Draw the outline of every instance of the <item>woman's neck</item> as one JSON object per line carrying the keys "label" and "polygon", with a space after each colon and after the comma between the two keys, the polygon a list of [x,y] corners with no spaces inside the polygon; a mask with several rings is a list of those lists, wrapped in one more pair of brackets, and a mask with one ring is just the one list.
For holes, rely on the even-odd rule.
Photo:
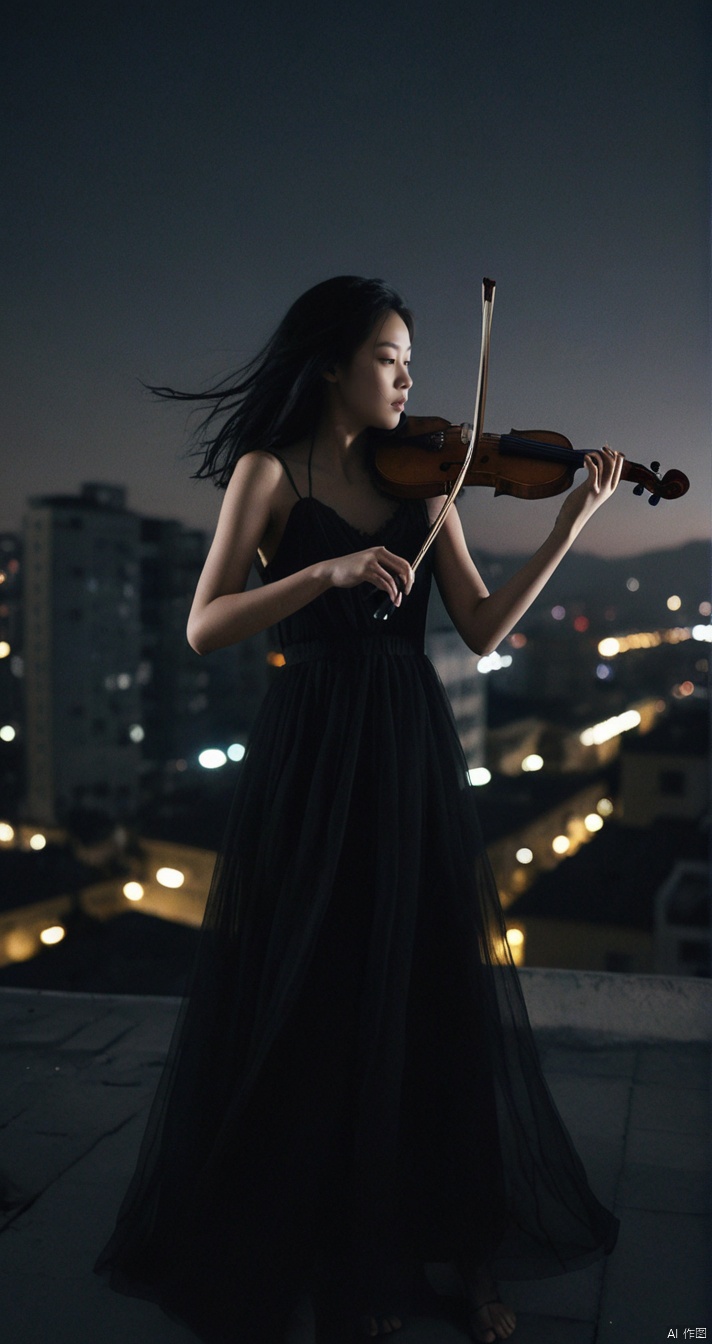
{"label": "woman's neck", "polygon": [[365,459],[366,426],[350,423],[344,418],[329,415],[322,418],[315,433],[313,443],[313,460],[318,461],[321,467],[331,474],[340,475],[348,479],[355,471],[359,474],[363,472]]}

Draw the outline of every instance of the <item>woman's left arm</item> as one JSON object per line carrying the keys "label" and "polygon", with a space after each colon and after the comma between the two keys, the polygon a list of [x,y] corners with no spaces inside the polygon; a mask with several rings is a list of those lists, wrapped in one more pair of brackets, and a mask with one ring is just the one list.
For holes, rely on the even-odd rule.
{"label": "woman's left arm", "polygon": [[[605,448],[598,452],[587,454],[584,460],[588,470],[587,480],[567,495],[550,534],[537,551],[501,588],[489,593],[468,551],[459,517],[455,509],[451,509],[435,543],[435,577],[450,618],[467,646],[478,655],[490,654],[514,627],[538,595],[593,513],[611,496],[619,481],[624,458],[621,454]],[[443,501],[436,499],[429,502],[432,518],[437,515]]]}

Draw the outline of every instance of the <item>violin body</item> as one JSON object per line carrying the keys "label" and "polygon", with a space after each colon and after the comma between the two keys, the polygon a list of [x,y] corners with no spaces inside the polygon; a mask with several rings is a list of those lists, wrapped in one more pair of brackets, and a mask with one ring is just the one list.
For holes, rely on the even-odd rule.
{"label": "violin body", "polygon": [[[493,487],[496,494],[507,494],[524,499],[548,498],[564,492],[572,485],[576,470],[584,465],[585,451],[574,449],[569,439],[554,430],[513,430],[505,435],[483,433],[479,436],[463,484]],[[389,493],[402,498],[426,498],[449,493],[464,461],[472,430],[470,425],[454,425],[440,417],[405,417],[394,433],[381,435],[376,440],[375,465],[384,489]],[[659,465],[654,462],[650,469],[624,459],[622,478],[636,482],[635,493],[651,492],[650,503],[657,503],[660,498],[678,498],[689,489],[689,481],[682,472],[672,468],[661,478],[657,473]]]}

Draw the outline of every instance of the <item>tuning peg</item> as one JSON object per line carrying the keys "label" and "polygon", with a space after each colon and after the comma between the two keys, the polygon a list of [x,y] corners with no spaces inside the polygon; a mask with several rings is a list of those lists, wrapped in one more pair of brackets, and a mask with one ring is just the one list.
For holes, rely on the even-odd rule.
{"label": "tuning peg", "polygon": [[633,489],[633,494],[638,495],[642,495],[644,492],[644,486],[641,484],[637,484]]}
{"label": "tuning peg", "polygon": [[651,495],[649,499],[649,504],[654,506],[658,504],[660,499],[660,495]]}
{"label": "tuning peg", "polygon": [[650,469],[655,473],[659,472],[660,468],[660,463],[656,461],[650,463]]}

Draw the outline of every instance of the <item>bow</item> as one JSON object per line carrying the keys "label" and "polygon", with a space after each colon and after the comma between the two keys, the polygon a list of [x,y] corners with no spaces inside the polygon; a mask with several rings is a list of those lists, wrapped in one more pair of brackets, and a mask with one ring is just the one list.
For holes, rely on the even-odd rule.
{"label": "bow", "polygon": [[[476,446],[481,436],[484,417],[489,361],[490,336],[495,287],[495,282],[485,277],[482,283],[482,325],[480,359],[473,421],[468,445],[461,468],[449,491],[441,509],[432,524],[426,538],[411,567],[415,572],[441,529],[463,483]],[[396,608],[390,597],[386,596],[374,610],[374,618],[385,620]]]}

